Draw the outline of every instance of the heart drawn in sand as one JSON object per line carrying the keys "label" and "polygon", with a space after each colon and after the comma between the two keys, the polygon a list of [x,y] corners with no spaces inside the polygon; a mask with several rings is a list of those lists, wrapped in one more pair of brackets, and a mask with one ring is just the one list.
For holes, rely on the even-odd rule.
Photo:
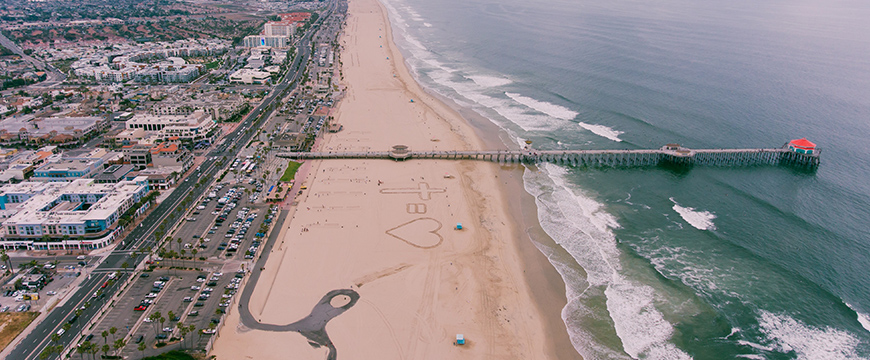
{"label": "heart drawn in sand", "polygon": [[426,217],[427,218],[420,218],[404,223],[386,231],[387,234],[405,242],[412,246],[425,249],[433,248],[439,245],[443,242],[443,237],[437,231],[443,226],[438,220]]}

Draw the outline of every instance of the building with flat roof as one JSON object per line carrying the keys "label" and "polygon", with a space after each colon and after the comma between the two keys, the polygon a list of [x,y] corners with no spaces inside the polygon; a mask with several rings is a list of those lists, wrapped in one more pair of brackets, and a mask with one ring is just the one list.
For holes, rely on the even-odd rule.
{"label": "building with flat roof", "polygon": [[268,72],[250,69],[243,68],[230,75],[229,79],[232,82],[238,82],[248,84],[264,84],[270,82],[270,73]]}
{"label": "building with flat roof", "polygon": [[271,21],[264,24],[264,34],[267,36],[282,36],[289,37],[293,36],[297,27],[296,23],[288,21]]}
{"label": "building with flat roof", "polygon": [[141,129],[147,132],[157,132],[163,140],[173,137],[186,140],[197,141],[207,138],[209,133],[216,128],[216,124],[211,115],[203,111],[195,111],[187,115],[162,115],[138,114],[126,122],[126,129]]}
{"label": "building with flat roof", "polygon": [[118,221],[129,209],[139,213],[145,209],[131,209],[146,196],[149,190],[147,179],[143,177],[138,177],[131,181],[122,181],[110,184],[99,184],[93,179],[80,179],[67,182],[25,182],[0,186],[0,212],[7,216],[2,223],[2,239],[0,245],[5,249],[92,249],[104,247],[114,238],[118,225]]}
{"label": "building with flat roof", "polygon": [[94,180],[98,183],[117,183],[123,180],[125,180],[127,175],[135,169],[135,166],[130,164],[115,164],[109,166],[101,171],[100,171],[93,176]]}
{"label": "building with flat roof", "polygon": [[277,36],[257,35],[245,36],[243,43],[244,47],[248,47],[252,48],[257,47],[264,47],[285,48],[290,46],[291,42],[291,37],[282,35]]}
{"label": "building with flat roof", "polygon": [[109,125],[106,119],[101,117],[50,117],[46,118],[29,116],[11,117],[0,121],[0,135],[8,142],[47,143],[54,143],[58,144],[77,141],[82,138],[94,135]]}

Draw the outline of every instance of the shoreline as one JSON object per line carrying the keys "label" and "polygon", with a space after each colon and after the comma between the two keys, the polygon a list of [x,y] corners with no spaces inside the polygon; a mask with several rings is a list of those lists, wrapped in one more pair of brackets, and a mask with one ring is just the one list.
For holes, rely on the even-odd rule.
{"label": "shoreline", "polygon": [[[566,285],[561,275],[543,252],[537,247],[539,243],[550,248],[557,248],[569,256],[542,228],[537,218],[538,212],[534,197],[525,190],[523,181],[524,165],[499,165],[495,162],[488,165],[497,168],[499,178],[504,183],[500,190],[508,205],[508,214],[513,221],[514,233],[522,235],[514,238],[514,244],[521,257],[523,267],[533,271],[524,271],[524,275],[539,313],[543,315],[543,320],[549,330],[547,340],[552,355],[557,359],[583,359],[574,347],[568,334],[567,326],[562,317],[562,310],[567,306]],[[473,130],[486,149],[507,149],[503,137],[510,136],[490,120],[472,109],[460,106],[455,101],[425,87],[414,74],[405,67],[411,77],[424,92],[455,111]],[[392,36],[391,42],[401,55],[403,64],[407,56]],[[388,18],[390,13],[380,5]]]}
{"label": "shoreline", "polygon": [[[322,358],[324,349],[312,347],[287,326],[306,316],[319,299],[337,308],[343,306],[340,298],[326,299],[323,294],[357,294],[346,313],[329,320],[327,344],[336,344],[331,350],[357,358],[472,357],[521,358],[578,358],[559,314],[565,303],[564,283],[540,251],[529,240],[522,209],[513,206],[522,198],[512,196],[497,178],[521,177],[521,171],[470,161],[410,160],[403,162],[376,160],[332,160],[311,162],[309,177],[299,181],[309,187],[298,199],[297,211],[278,230],[283,237],[275,242],[258,283],[253,285],[249,309],[262,330],[254,330],[240,324],[238,311],[231,312],[211,352],[221,358],[272,358],[290,352],[297,358]],[[341,64],[348,92],[336,108],[336,117],[346,130],[323,136],[320,149],[386,148],[400,142],[415,149],[438,148],[480,148],[485,141],[458,111],[424,90],[410,74],[393,39],[387,11],[378,0],[352,0],[342,40]],[[456,335],[465,333],[469,343],[463,346],[450,345]],[[452,223],[464,222],[462,232],[452,229]],[[522,187],[521,178],[512,185]]]}

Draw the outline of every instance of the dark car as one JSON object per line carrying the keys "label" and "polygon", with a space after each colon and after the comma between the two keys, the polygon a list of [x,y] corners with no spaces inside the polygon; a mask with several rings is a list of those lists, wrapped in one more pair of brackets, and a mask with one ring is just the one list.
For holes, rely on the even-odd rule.
{"label": "dark car", "polygon": [[220,323],[220,319],[216,318],[212,318],[211,321],[211,323],[218,324]]}
{"label": "dark car", "polygon": [[94,335],[92,334],[90,334],[86,336],[85,341],[90,341],[93,337]]}
{"label": "dark car", "polygon": [[170,280],[170,278],[165,276],[159,278],[159,281],[161,281],[165,282]]}
{"label": "dark car", "polygon": [[154,337],[159,340],[166,339],[167,337],[167,335],[165,334],[158,334]]}
{"label": "dark car", "polygon": [[142,278],[146,278],[150,276],[151,275],[147,273],[143,273],[139,276]]}
{"label": "dark car", "polygon": [[140,342],[144,341],[144,335],[140,335],[136,338],[135,342],[138,343],[142,343]]}
{"label": "dark car", "polygon": [[204,306],[204,303],[202,302],[197,302],[193,305],[196,307],[200,307]]}
{"label": "dark car", "polygon": [[86,266],[87,264],[88,263],[84,261],[80,261],[79,260],[78,265],[82,266]]}

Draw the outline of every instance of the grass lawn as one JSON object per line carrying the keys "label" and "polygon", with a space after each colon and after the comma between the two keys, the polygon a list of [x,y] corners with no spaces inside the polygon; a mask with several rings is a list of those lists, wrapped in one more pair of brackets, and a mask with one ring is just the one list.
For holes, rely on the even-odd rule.
{"label": "grass lawn", "polygon": [[5,313],[0,313],[0,349],[3,349],[36,318],[40,314],[37,312],[7,312]]}
{"label": "grass lawn", "polygon": [[280,181],[285,182],[289,182],[294,179],[296,173],[298,169],[301,165],[300,163],[294,161],[290,161],[284,173],[280,179]]}
{"label": "grass lawn", "polygon": [[141,360],[195,360],[195,357],[180,351],[174,350],[166,353],[161,354],[157,356],[147,357]]}

